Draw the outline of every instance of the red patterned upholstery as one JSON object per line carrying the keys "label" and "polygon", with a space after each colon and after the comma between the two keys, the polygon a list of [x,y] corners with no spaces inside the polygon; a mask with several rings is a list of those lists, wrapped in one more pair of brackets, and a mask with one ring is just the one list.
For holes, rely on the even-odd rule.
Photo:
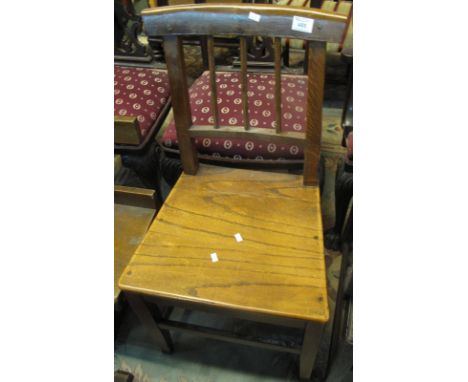
{"label": "red patterned upholstery", "polygon": [[143,137],[148,133],[168,100],[169,94],[170,93],[167,72],[165,71],[148,68],[114,66],[114,115],[126,116],[136,116],[139,122],[141,133]]}
{"label": "red patterned upholstery", "polygon": [[[198,152],[216,157],[227,157],[237,159],[303,159],[303,150],[295,145],[277,144],[253,140],[198,137],[195,141]],[[262,128],[275,128],[274,74],[249,73],[248,78],[249,114],[250,126]],[[306,112],[307,82],[305,75],[282,75],[282,131],[292,131],[301,132],[305,130]],[[240,77],[240,72],[222,72],[217,74],[218,109],[221,126],[243,126]],[[195,125],[213,125],[213,117],[211,111],[209,72],[205,72],[192,86],[189,91],[192,114],[192,120]],[[171,121],[164,133],[162,139],[162,144],[166,147],[178,150],[174,121]]]}

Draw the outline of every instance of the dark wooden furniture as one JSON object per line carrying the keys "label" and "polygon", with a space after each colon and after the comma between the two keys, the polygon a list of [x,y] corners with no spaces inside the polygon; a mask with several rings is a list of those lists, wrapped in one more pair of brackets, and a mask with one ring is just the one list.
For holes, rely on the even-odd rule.
{"label": "dark wooden furniture", "polygon": [[167,78],[167,72],[163,69],[155,69],[156,61],[162,57],[162,53],[140,43],[137,36],[142,32],[142,19],[136,13],[131,0],[114,0],[114,148],[114,152],[121,155],[123,165],[135,171],[146,187],[159,189],[159,183],[158,179],[159,167],[158,157],[155,152],[156,148],[155,137],[165,118],[170,108],[170,91]]}
{"label": "dark wooden furniture", "polygon": [[[264,66],[269,67],[273,65],[274,58],[273,55],[273,47],[271,39],[258,36],[250,36],[246,38],[247,44],[248,66]],[[238,49],[239,43],[238,37],[214,36],[214,43],[216,47],[221,47],[233,50],[237,56],[233,61],[233,65],[240,65]],[[206,38],[201,38],[190,36],[185,36],[184,44],[195,45],[200,45],[203,63],[205,68],[208,68],[208,50]],[[207,0],[178,1],[161,0],[155,0],[150,2],[150,6],[155,7],[174,5],[205,4]],[[162,40],[160,36],[150,36],[149,41],[154,50],[163,52]],[[236,1],[225,1],[222,3],[231,4],[246,3],[271,4],[273,0],[238,0]]]}
{"label": "dark wooden furniture", "polygon": [[142,31],[142,24],[141,17],[135,13],[135,9],[131,0],[114,0],[114,58],[115,62],[148,63],[155,59],[162,58],[162,52],[159,50],[152,51],[150,47],[144,45],[139,42],[138,37]]}
{"label": "dark wooden furniture", "polygon": [[156,144],[155,137],[162,125],[170,109],[171,104],[170,89],[167,78],[167,72],[162,69],[157,69],[150,65],[144,65],[140,63],[136,66],[129,63],[123,64],[114,65],[114,153],[121,155],[123,165],[136,173],[145,187],[160,190],[159,179],[159,158],[156,152]]}
{"label": "dark wooden furniture", "polygon": [[[352,343],[352,315],[353,275],[352,270],[353,236],[353,210],[351,205],[343,226],[343,230],[341,234],[341,248],[342,256],[335,307],[329,353],[328,370],[333,363],[335,355],[340,342],[345,338]],[[351,329],[350,333],[345,329]]]}
{"label": "dark wooden furniture", "polygon": [[143,238],[161,205],[160,197],[153,190],[121,186],[114,186],[114,331],[116,336],[119,329],[121,321],[125,313],[127,305],[118,288],[117,283],[123,271],[137,247]]}
{"label": "dark wooden furniture", "polygon": [[114,373],[114,382],[131,382],[134,380],[134,376],[130,373],[125,371],[119,370]]}
{"label": "dark wooden furniture", "polygon": [[328,249],[339,250],[342,245],[342,233],[345,221],[346,214],[348,210],[350,201],[353,195],[353,95],[353,69],[352,65],[353,57],[352,34],[349,34],[346,40],[341,54],[343,61],[350,65],[347,92],[347,93],[341,121],[343,131],[342,146],[348,148],[344,160],[337,173],[335,188],[335,225],[325,232],[325,244]]}
{"label": "dark wooden furniture", "polygon": [[[318,178],[326,42],[340,40],[345,24],[345,18],[325,12],[263,5],[243,5],[230,6],[217,4],[185,7],[166,7],[143,11],[143,15],[147,35],[163,36],[165,54],[173,97],[174,114],[184,173],[178,180],[119,281],[119,288],[124,291],[130,305],[163,352],[171,352],[173,348],[170,331],[177,330],[264,348],[299,354],[299,374],[302,379],[310,378],[323,326],[329,318]],[[268,36],[274,39],[278,56],[281,37],[300,38],[308,41],[309,74],[307,78],[307,119],[305,133],[285,132],[282,127],[280,93],[281,67],[279,57],[275,59],[275,103],[277,112],[275,129],[262,129],[250,125],[248,117],[246,36],[250,35]],[[214,100],[213,109],[214,127],[198,126],[192,123],[182,44],[185,35],[202,35],[207,37],[210,68],[210,86],[212,97],[216,100],[216,69],[213,60],[213,35],[224,34],[239,35],[241,46],[241,71],[238,84],[242,91],[241,106],[245,117],[242,127],[220,126]],[[255,138],[275,143],[292,142],[303,147],[305,156],[303,175],[247,170],[199,164],[193,140],[198,136],[207,134]],[[237,333],[226,333],[215,329],[172,320],[161,313],[164,306],[179,306],[193,310],[204,310],[254,321],[302,329],[302,343],[290,347],[242,337]],[[315,20],[311,34],[290,29],[295,15]],[[261,22],[251,21],[248,16],[251,11],[261,15]],[[238,232],[244,240],[238,241],[235,237]]]}

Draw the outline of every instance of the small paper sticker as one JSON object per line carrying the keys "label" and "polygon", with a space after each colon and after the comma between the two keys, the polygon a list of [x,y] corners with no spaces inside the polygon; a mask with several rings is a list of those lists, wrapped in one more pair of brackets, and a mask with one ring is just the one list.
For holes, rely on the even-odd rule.
{"label": "small paper sticker", "polygon": [[218,258],[217,253],[213,253],[210,255],[211,257],[212,262],[218,262],[219,259]]}
{"label": "small paper sticker", "polygon": [[296,16],[295,16],[294,15],[291,29],[294,30],[307,33],[312,33],[313,25],[315,20],[308,18]]}
{"label": "small paper sticker", "polygon": [[259,22],[261,18],[261,15],[257,14],[253,12],[250,12],[248,16],[248,18],[254,21]]}
{"label": "small paper sticker", "polygon": [[243,239],[240,233],[236,233],[234,236],[237,242],[239,242],[243,241]]}

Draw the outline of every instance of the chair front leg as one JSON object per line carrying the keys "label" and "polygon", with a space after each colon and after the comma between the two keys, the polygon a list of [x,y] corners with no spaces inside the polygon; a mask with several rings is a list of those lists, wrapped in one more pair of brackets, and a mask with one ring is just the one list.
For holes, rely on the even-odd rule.
{"label": "chair front leg", "polygon": [[305,328],[301,353],[300,356],[299,375],[301,380],[309,380],[311,376],[316,357],[318,352],[322,333],[325,324],[313,322],[307,322]]}
{"label": "chair front leg", "polygon": [[156,322],[153,317],[148,307],[144,301],[141,296],[131,293],[126,293],[126,297],[128,302],[130,306],[137,316],[142,324],[147,330],[149,334],[159,347],[164,353],[172,353],[173,349],[173,345],[169,331],[161,329]]}

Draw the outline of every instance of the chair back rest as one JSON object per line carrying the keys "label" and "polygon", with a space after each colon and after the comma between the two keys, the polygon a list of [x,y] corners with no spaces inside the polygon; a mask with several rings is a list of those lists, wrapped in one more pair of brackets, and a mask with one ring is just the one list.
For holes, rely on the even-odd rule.
{"label": "chair back rest", "polygon": [[[142,12],[145,31],[148,36],[162,36],[164,40],[164,49],[171,89],[173,111],[183,168],[185,173],[195,175],[198,168],[198,158],[193,139],[198,136],[214,136],[218,137],[251,139],[284,144],[294,144],[304,148],[304,184],[317,186],[319,182],[318,175],[322,121],[323,91],[324,87],[326,48],[326,42],[340,42],[346,23],[346,17],[328,12],[307,8],[298,8],[269,5],[240,4],[236,5],[213,4],[187,5],[147,9]],[[276,123],[274,129],[250,126],[248,103],[247,58],[246,36],[266,36],[274,39],[275,57],[275,101]],[[281,122],[281,38],[294,38],[306,40],[308,45],[307,114],[305,133],[282,131]],[[243,127],[220,126],[217,105],[217,93],[213,35],[234,35],[240,38],[240,84],[242,97]],[[192,121],[182,45],[182,37],[195,35],[207,37],[208,45],[211,97],[211,108],[213,112],[214,127],[193,125]]]}

